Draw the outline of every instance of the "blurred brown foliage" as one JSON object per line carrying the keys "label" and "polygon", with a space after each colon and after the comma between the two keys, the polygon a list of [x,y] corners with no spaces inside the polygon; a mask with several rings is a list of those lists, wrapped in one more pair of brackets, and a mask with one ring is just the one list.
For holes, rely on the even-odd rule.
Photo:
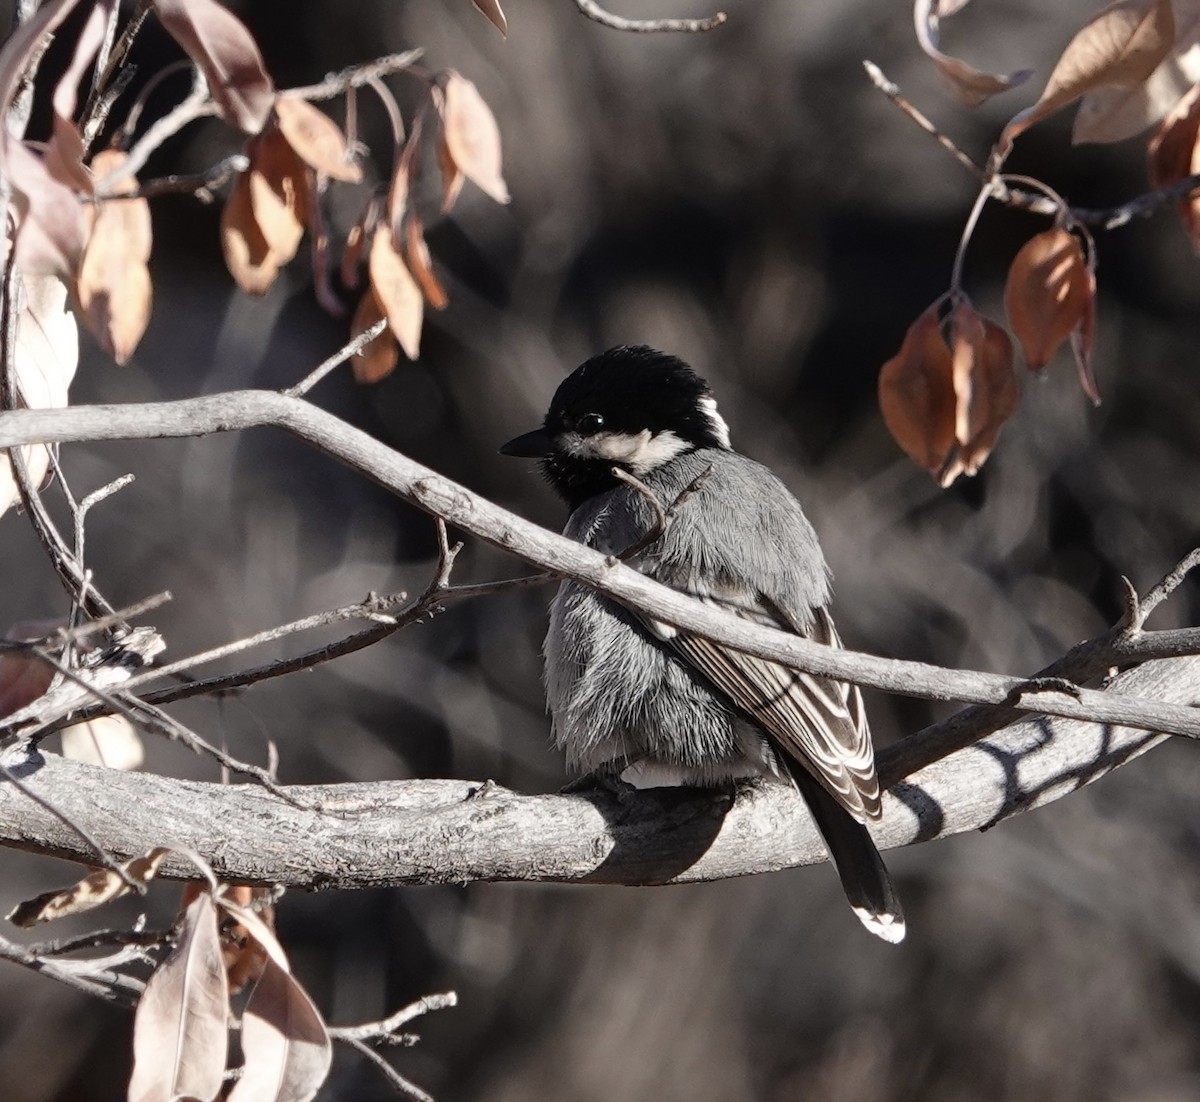
{"label": "blurred brown foliage", "polygon": [[[1022,382],[1022,405],[985,470],[944,492],[895,448],[875,406],[876,375],[918,313],[942,291],[974,184],[863,79],[860,58],[872,56],[967,147],[984,148],[1017,105],[1004,96],[969,116],[950,101],[913,43],[907,13],[870,4],[744,0],[721,30],[702,36],[623,36],[583,21],[570,4],[511,0],[507,41],[468,5],[369,2],[352,5],[240,5],[281,88],[387,51],[423,45],[430,65],[469,73],[499,118],[512,205],[501,210],[468,185],[452,220],[427,219],[427,238],[450,305],[426,321],[421,358],[370,388],[341,371],[312,397],[429,465],[554,528],[563,517],[536,475],[495,457],[495,446],[539,418],[558,379],[585,356],[617,342],[654,343],[687,359],[712,382],[738,447],[775,468],[806,505],[837,575],[837,617],[847,643],[880,653],[1014,673],[1032,671],[1119,615],[1121,573],[1144,590],[1194,544],[1200,528],[1200,392],[1191,376],[1200,329],[1195,261],[1168,211],[1103,237],[1096,367],[1106,404],[1092,410],[1064,357]],[[420,1022],[423,1045],[402,1055],[404,1072],[440,1099],[870,1100],[1191,1099],[1200,1094],[1200,877],[1195,748],[1172,744],[1084,792],[992,831],[889,856],[911,923],[901,950],[874,943],[846,913],[828,867],[682,889],[602,889],[496,885],[284,898],[276,922],[295,969],[333,1024],[373,1018],[430,990],[457,988],[461,1005]],[[169,587],[177,597],[157,620],[176,656],[376,591],[421,588],[434,563],[431,522],[278,434],[65,448],[64,467],[80,493],[132,469],[139,479],[89,518],[90,564],[118,604]],[[181,704],[180,717],[255,761],[274,738],[286,782],[437,775],[485,778],[536,792],[562,783],[542,712],[538,648],[548,593],[531,591],[461,606],[366,653],[227,701]],[[135,401],[294,382],[345,340],[345,325],[321,314],[299,264],[258,300],[233,290],[220,262],[217,209],[170,196],[153,203],[155,315],[131,364],[117,371],[95,346],[85,353],[71,401]],[[129,1071],[129,1017],[11,968],[0,988],[0,1078],[8,1102],[121,1099]],[[1118,146],[1068,149],[1069,117],[1024,134],[1008,167],[1037,172],[1080,205],[1116,203],[1147,187],[1140,153]],[[1077,1],[1043,12],[982,5],[956,17],[954,49],[987,51],[992,69],[1048,68],[1089,9]],[[8,571],[26,584],[0,592],[1,623],[61,614],[63,596],[21,518],[0,519]],[[1001,210],[980,225],[966,278],[979,311],[999,318],[1006,265],[1045,220]],[[231,150],[229,133],[204,123],[169,145],[147,172],[201,170]],[[0,853],[6,897],[14,901],[71,879],[53,861]],[[880,742],[914,731],[943,709],[875,695],[867,701]],[[323,1098],[390,1098],[371,1068],[341,1052]],[[456,576],[465,582],[514,571],[495,551],[469,545]],[[212,777],[211,767],[151,743],[148,768]],[[364,110],[363,133],[381,177],[390,170],[385,121]],[[1194,586],[1159,612],[1155,627],[1196,622]],[[168,49],[163,35],[146,33],[146,72]],[[702,0],[682,0],[669,14],[708,15]]]}

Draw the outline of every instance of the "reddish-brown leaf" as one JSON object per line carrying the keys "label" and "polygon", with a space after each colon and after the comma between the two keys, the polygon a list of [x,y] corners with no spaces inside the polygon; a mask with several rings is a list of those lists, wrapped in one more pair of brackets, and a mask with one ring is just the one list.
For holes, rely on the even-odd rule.
{"label": "reddish-brown leaf", "polygon": [[294,257],[302,238],[312,200],[308,170],[278,129],[273,129],[250,141],[247,150],[251,162],[249,169],[237,178],[222,216],[222,241],[227,265],[236,282],[247,294],[264,294],[274,281],[281,267]]}
{"label": "reddish-brown leaf", "polygon": [[1067,230],[1056,227],[1032,237],[1016,255],[1008,272],[1005,290],[1005,306],[1009,321],[1030,370],[1038,370],[1044,367],[1082,319],[1090,300],[1088,267],[1078,238]]}
{"label": "reddish-brown leaf", "polygon": [[164,847],[156,847],[145,854],[120,864],[127,880],[113,870],[104,868],[94,870],[74,885],[60,891],[45,893],[17,905],[6,917],[14,925],[24,928],[91,910],[130,893],[129,880],[143,886],[154,878],[162,861],[171,851]]}
{"label": "reddish-brown leaf", "polygon": [[[244,925],[231,916],[221,924],[222,954],[225,966],[230,994],[235,995],[259,979],[267,959],[267,952],[251,935]],[[241,907],[249,908],[257,914],[270,930],[274,931],[274,907],[267,900],[270,894],[269,889],[244,885],[231,885],[222,890],[222,898]]]}
{"label": "reddish-brown leaf", "polygon": [[313,197],[306,168],[280,130],[272,128],[254,140],[249,171],[250,194],[255,218],[269,246],[278,255],[281,264],[290,261],[295,255],[303,235]]}
{"label": "reddish-brown leaf", "polygon": [[153,0],[153,5],[164,27],[188,54],[204,74],[211,94],[225,120],[245,133],[253,135],[261,131],[270,115],[275,99],[275,89],[253,37],[242,22],[214,0]]}
{"label": "reddish-brown leaf", "polygon": [[996,94],[1004,92],[1023,83],[1031,74],[1027,70],[1006,75],[994,74],[976,69],[962,60],[943,53],[939,48],[939,17],[950,15],[965,4],[966,0],[955,3],[936,3],[932,0],[914,0],[914,23],[920,47],[935,64],[939,72],[960,102],[969,107],[977,106]]}
{"label": "reddish-brown leaf", "polygon": [[942,336],[938,315],[938,305],[934,304],[920,315],[908,330],[898,354],[884,364],[879,377],[879,402],[884,421],[898,444],[917,464],[937,476],[944,470],[955,446],[955,398],[952,357]]}
{"label": "reddish-brown leaf", "polygon": [[[955,435],[959,445],[959,457],[962,473],[975,475],[990,453],[1005,422],[1018,407],[1019,393],[1014,372],[1012,342],[1003,329],[977,313],[965,298],[956,302],[949,319],[955,398]],[[954,479],[943,476],[943,485]]]}
{"label": "reddish-brown leaf", "polygon": [[250,189],[249,171],[238,175],[223,211],[221,221],[221,238],[226,264],[235,281],[242,290],[253,295],[264,295],[277,276],[282,262],[271,249],[255,218]]}
{"label": "reddish-brown leaf", "polygon": [[[76,293],[87,325],[118,363],[127,363],[145,331],[151,314],[152,288],[147,263],[151,252],[152,232],[149,204],[143,197],[126,200],[108,199],[96,208],[91,233],[85,247],[76,284]],[[125,153],[106,149],[93,158],[93,171],[102,177],[126,161]],[[127,176],[117,187],[118,194],[136,190],[136,179]]]}
{"label": "reddish-brown leaf", "polygon": [[[1148,151],[1151,181],[1156,189],[1172,185],[1197,171],[1196,166],[1200,164],[1200,84],[1196,84],[1178,103],[1166,117],[1149,142]],[[1200,199],[1186,195],[1179,202],[1178,209],[1194,248],[1200,252]]]}
{"label": "reddish-brown leaf", "polygon": [[369,271],[372,288],[392,331],[408,358],[414,360],[418,358],[424,307],[421,289],[397,248],[389,226],[382,221],[375,229],[369,257]]}
{"label": "reddish-brown leaf", "polygon": [[[390,329],[385,329],[381,334],[369,342],[351,361],[355,380],[361,383],[373,383],[385,378],[393,372],[398,363],[399,347]],[[373,289],[369,286],[361,298],[352,323],[350,337],[354,339],[386,317]]]}
{"label": "reddish-brown leaf", "polygon": [[441,310],[447,305],[448,297],[433,269],[431,256],[424,237],[423,227],[415,211],[409,214],[405,227],[406,247],[406,256],[409,268],[416,279],[427,302],[434,309]]}
{"label": "reddish-brown leaf", "polygon": [[297,155],[313,169],[331,178],[352,183],[362,182],[362,168],[350,158],[348,145],[340,128],[324,113],[303,99],[290,95],[280,95],[275,104],[280,130]]}
{"label": "reddish-brown leaf", "polygon": [[441,104],[445,152],[459,171],[498,203],[509,203],[510,197],[501,170],[501,143],[499,130],[493,114],[472,82],[451,69],[447,75]]}
{"label": "reddish-brown leaf", "polygon": [[222,1088],[228,1047],[229,1002],[218,934],[216,909],[211,895],[206,890],[188,905],[176,946],[151,976],[135,1013],[133,1042],[134,1066],[128,1092],[128,1102],[166,1102],[180,1097],[213,1100]]}
{"label": "reddish-brown leaf", "polygon": [[1171,0],[1116,0],[1086,24],[1075,36],[1061,55],[1037,103],[1014,117],[1001,134],[1000,147],[1006,149],[1017,136],[1030,126],[1094,89],[1112,85],[1127,87],[1140,84],[1147,80],[1167,55],[1174,41],[1175,27]]}
{"label": "reddish-brown leaf", "polygon": [[230,901],[226,895],[219,900],[222,907],[266,953],[262,973],[243,1014],[241,1039],[244,1058],[242,1073],[229,1095],[229,1102],[310,1102],[328,1076],[331,1059],[331,1042],[326,1026],[309,996],[292,976],[287,958],[275,935],[255,913]]}
{"label": "reddish-brown leaf", "polygon": [[503,36],[507,37],[507,21],[498,0],[472,0],[473,6],[487,18],[500,32]]}
{"label": "reddish-brown leaf", "polygon": [[[45,694],[53,677],[53,667],[31,655],[14,650],[0,653],[0,720]],[[5,480],[8,466],[5,452],[0,451],[0,485]]]}

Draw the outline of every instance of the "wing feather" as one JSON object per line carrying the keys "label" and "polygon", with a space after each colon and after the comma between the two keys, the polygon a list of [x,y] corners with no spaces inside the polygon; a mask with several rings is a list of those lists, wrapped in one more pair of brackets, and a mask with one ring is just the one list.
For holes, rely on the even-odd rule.
{"label": "wing feather", "polygon": [[[858,687],[813,675],[743,653],[684,631],[659,634],[674,650],[725,695],[739,712],[763,728],[786,753],[802,765],[859,821],[879,818],[881,810],[871,739]],[[814,623],[806,632],[765,601],[752,608],[697,593],[700,599],[755,621],[789,629],[830,646],[841,645],[829,613],[823,608],[814,610]]]}

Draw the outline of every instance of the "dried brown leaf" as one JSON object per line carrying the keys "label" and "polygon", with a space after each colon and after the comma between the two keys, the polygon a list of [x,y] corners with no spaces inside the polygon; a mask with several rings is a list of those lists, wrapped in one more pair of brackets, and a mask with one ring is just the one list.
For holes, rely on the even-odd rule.
{"label": "dried brown leaf", "polygon": [[949,317],[950,337],[956,402],[955,433],[959,446],[959,460],[964,474],[975,475],[994,446],[1003,425],[1017,408],[1019,393],[1014,372],[1012,343],[1007,333],[1000,327],[977,313],[965,299],[959,299]]}
{"label": "dried brown leaf", "polygon": [[473,6],[487,18],[500,32],[503,36],[507,37],[507,21],[498,0],[472,0]]}
{"label": "dried brown leaf", "polygon": [[251,163],[249,169],[250,195],[255,218],[270,248],[285,264],[294,257],[302,238],[313,198],[306,168],[280,130],[271,129],[252,142]]}
{"label": "dried brown leaf", "polygon": [[951,14],[966,4],[967,0],[937,3],[933,0],[914,0],[914,25],[920,47],[934,63],[956,97],[967,107],[978,106],[991,97],[1024,83],[1030,75],[1030,71],[1024,70],[1005,75],[991,73],[976,69],[962,60],[943,53],[939,48],[939,18]]}
{"label": "dried brown leaf", "polygon": [[[52,666],[31,655],[17,651],[0,653],[0,720],[26,706],[46,692],[52,680],[54,673]],[[0,450],[0,494],[2,495],[8,467],[4,452]],[[7,507],[0,495],[0,510]]]}
{"label": "dried brown leaf", "polygon": [[222,896],[221,906],[267,954],[262,973],[242,1017],[242,1047],[245,1059],[240,1077],[229,1095],[229,1102],[310,1102],[327,1078],[331,1060],[331,1042],[325,1024],[311,999],[291,974],[286,955],[273,933],[257,915]]}
{"label": "dried brown leaf", "polygon": [[133,1042],[134,1066],[128,1093],[128,1102],[165,1102],[181,1097],[211,1101],[222,1088],[228,1047],[229,1003],[218,932],[216,908],[211,894],[205,890],[187,906],[176,947],[150,977],[135,1014]]}
{"label": "dried brown leaf", "polygon": [[448,297],[433,269],[431,256],[425,238],[422,224],[415,212],[411,212],[405,225],[406,255],[409,268],[416,279],[427,302],[434,309],[441,310],[447,305]]}
{"label": "dried brown leaf", "polygon": [[362,168],[350,158],[349,147],[341,130],[328,116],[311,104],[299,97],[284,94],[278,97],[275,106],[280,130],[296,154],[313,169],[333,179],[353,183],[362,182]]}
{"label": "dried brown leaf", "polygon": [[[17,927],[28,928],[38,924],[89,911],[130,893],[132,889],[115,871],[108,869],[96,869],[71,887],[58,891],[43,894],[20,904],[5,917]],[[131,880],[140,885],[144,885],[154,878],[163,860],[171,851],[164,847],[156,847],[145,854],[122,863],[121,867]]]}
{"label": "dried brown leaf", "polygon": [[222,216],[222,241],[227,265],[236,282],[247,293],[260,295],[270,288],[280,269],[294,257],[302,239],[312,199],[308,170],[278,129],[273,129],[250,141],[247,148],[251,166],[235,182]]}
{"label": "dried brown leaf", "polygon": [[897,443],[916,463],[936,476],[944,469],[955,447],[955,396],[951,353],[942,336],[936,303],[920,315],[909,328],[898,354],[884,364],[879,377],[879,402],[884,421]]}
{"label": "dried brown leaf", "polygon": [[408,210],[409,196],[417,177],[418,159],[423,129],[423,118],[419,114],[413,122],[408,138],[396,159],[395,167],[389,186],[386,204],[387,217],[394,238],[398,240],[402,237],[404,220]]}
{"label": "dried brown leaf", "polygon": [[1112,85],[1127,87],[1140,84],[1147,80],[1167,55],[1174,41],[1175,29],[1171,0],[1116,0],[1086,24],[1075,36],[1061,55],[1038,102],[1014,117],[1005,127],[1000,140],[1001,149],[1007,149],[1015,138],[1027,128],[1094,89]]}
{"label": "dried brown leaf", "polygon": [[[385,378],[393,372],[398,363],[399,347],[390,329],[385,329],[382,333],[367,344],[351,361],[355,380],[361,383],[373,383]],[[361,298],[352,323],[350,337],[354,339],[386,317],[373,289],[369,286]]]}
{"label": "dried brown leaf", "polygon": [[[221,927],[222,951],[230,994],[236,994],[259,979],[267,959],[267,952],[235,918],[227,917]],[[274,928],[274,906],[260,902],[269,898],[270,889],[245,885],[233,885],[223,889],[221,897],[239,906],[251,908],[273,932]]]}
{"label": "dried brown leaf", "polygon": [[497,202],[508,203],[511,199],[501,171],[501,140],[496,120],[474,84],[451,69],[447,75],[441,104],[445,152],[459,171]]}
{"label": "dried brown leaf", "polygon": [[1067,230],[1056,227],[1032,237],[1018,252],[1009,269],[1005,289],[1005,306],[1009,321],[1030,370],[1038,370],[1044,367],[1082,319],[1090,301],[1088,266],[1078,238]]}
{"label": "dried brown leaf", "polygon": [[1161,120],[1200,78],[1200,0],[1174,0],[1175,41],[1167,56],[1145,82],[1122,87],[1107,87],[1094,89],[1083,97],[1076,114],[1072,136],[1073,143],[1112,143],[1132,137]]}
{"label": "dried brown leaf", "polygon": [[255,218],[251,197],[249,172],[238,175],[223,211],[221,221],[221,238],[226,264],[234,280],[243,291],[255,295],[264,295],[278,275],[282,262],[271,249]]}
{"label": "dried brown leaf", "polygon": [[[1169,186],[1196,172],[1200,161],[1200,83],[1185,95],[1166,117],[1149,142],[1148,151],[1151,181],[1156,189]],[[1193,196],[1184,196],[1177,207],[1194,248],[1200,253],[1200,199]]]}
{"label": "dried brown leaf", "polygon": [[266,124],[275,100],[275,86],[265,70],[262,58],[252,35],[240,20],[214,0],[153,0],[153,5],[164,27],[188,54],[204,74],[211,94],[226,121],[247,134],[258,134]]}
{"label": "dried brown leaf", "polygon": [[419,285],[400,254],[388,225],[382,221],[375,229],[369,259],[369,271],[372,288],[392,331],[408,358],[414,360],[418,358],[424,308],[423,297]]}
{"label": "dried brown leaf", "polygon": [[62,753],[65,758],[114,769],[131,770],[139,768],[144,761],[144,749],[140,735],[125,716],[108,715],[70,725],[61,731]]}
{"label": "dried brown leaf", "polygon": [[[68,306],[68,292],[65,284],[55,276],[26,276],[24,280],[25,300],[19,316],[15,354],[15,371],[20,405],[29,408],[56,408],[67,405],[68,388],[76,371],[79,353],[78,328],[75,316]],[[0,451],[0,515],[19,499],[19,492],[5,451]],[[20,448],[34,485],[42,481],[49,467],[49,451],[45,445],[33,445]]]}
{"label": "dried brown leaf", "polygon": [[[147,263],[151,252],[152,230],[149,204],[143,197],[125,200],[109,199],[99,205],[93,218],[91,234],[85,247],[76,284],[76,293],[87,325],[119,364],[128,361],[144,333],[151,313],[152,289]],[[125,154],[114,150],[105,150],[95,156],[92,170],[100,177],[116,170],[127,159]],[[118,186],[118,192],[130,192],[136,189],[136,179],[127,176]]]}
{"label": "dried brown leaf", "polygon": [[82,206],[74,191],[53,177],[43,158],[34,153],[25,143],[9,140],[6,144],[5,170],[13,188],[14,204],[18,218],[15,241],[15,262],[22,274],[72,278],[77,271],[86,235],[86,220]]}

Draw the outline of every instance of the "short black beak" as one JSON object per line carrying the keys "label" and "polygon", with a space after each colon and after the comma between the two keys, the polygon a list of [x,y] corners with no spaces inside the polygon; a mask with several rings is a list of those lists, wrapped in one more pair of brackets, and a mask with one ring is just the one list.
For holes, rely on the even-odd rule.
{"label": "short black beak", "polygon": [[500,447],[499,452],[504,455],[517,457],[540,458],[549,454],[552,450],[552,441],[548,433],[543,429],[537,429],[512,439]]}

